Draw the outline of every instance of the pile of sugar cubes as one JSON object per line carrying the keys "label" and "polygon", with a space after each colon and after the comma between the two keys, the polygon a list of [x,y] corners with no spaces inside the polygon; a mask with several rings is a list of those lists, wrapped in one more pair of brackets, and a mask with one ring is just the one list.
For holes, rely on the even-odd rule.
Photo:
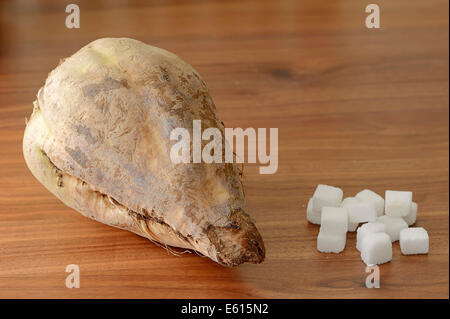
{"label": "pile of sugar cubes", "polygon": [[357,231],[357,239],[356,248],[360,251],[362,260],[368,265],[385,263],[392,260],[392,243],[400,240],[400,248],[403,255],[421,254],[427,254],[429,249],[429,239],[427,231],[421,227],[408,227],[416,223],[418,205],[412,199],[412,192],[386,190],[385,199],[373,191],[366,189],[351,197],[343,198],[343,190],[337,187],[319,184],[307,206],[307,220],[312,223],[320,225],[320,230],[317,239],[317,248],[320,252],[329,253],[338,253],[344,250],[346,243],[346,233]]}

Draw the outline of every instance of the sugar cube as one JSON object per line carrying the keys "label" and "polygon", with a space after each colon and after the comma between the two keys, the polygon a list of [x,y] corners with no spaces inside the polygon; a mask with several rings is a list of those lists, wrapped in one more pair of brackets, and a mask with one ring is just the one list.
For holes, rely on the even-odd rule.
{"label": "sugar cube", "polygon": [[408,215],[410,211],[412,202],[412,192],[406,191],[395,191],[387,190],[385,194],[385,214],[389,216],[396,217],[403,217]]}
{"label": "sugar cube", "polygon": [[339,207],[342,200],[343,194],[342,189],[336,187],[320,184],[319,184],[316,189],[313,195],[313,208],[317,211],[321,211],[322,207],[326,206],[331,207]]}
{"label": "sugar cube", "polygon": [[341,203],[340,207],[346,208],[349,205],[353,203],[357,203],[359,202],[357,198],[353,197],[346,197],[346,199],[345,197]]}
{"label": "sugar cube", "polygon": [[326,206],[322,208],[321,219],[321,223],[320,232],[323,232],[327,234],[339,235],[343,234],[345,235],[348,229],[348,216],[347,212],[344,208],[336,207],[328,207]]}
{"label": "sugar cube", "polygon": [[311,197],[308,202],[307,209],[307,220],[311,223],[320,225],[321,221],[321,211],[317,211],[313,209],[313,200]]}
{"label": "sugar cube", "polygon": [[359,223],[353,223],[350,221],[350,217],[348,218],[348,222],[347,231],[350,232],[354,232],[359,225]]}
{"label": "sugar cube", "polygon": [[350,222],[350,220],[349,218],[348,225],[348,232],[355,232],[359,225],[359,223],[354,223]]}
{"label": "sugar cube", "polygon": [[[341,207],[346,209],[347,206],[351,203],[357,202],[359,200],[354,197],[346,197],[342,202],[340,206]],[[357,228],[359,224],[358,222],[353,223],[353,222],[350,221],[350,217],[349,216],[348,223],[348,232],[354,232]]]}
{"label": "sugar cube", "polygon": [[418,207],[417,203],[413,202],[412,202],[410,211],[408,215],[403,217],[403,219],[407,222],[408,226],[409,226],[413,225],[416,221],[417,217]]}
{"label": "sugar cube", "polygon": [[346,209],[347,209],[350,220],[350,222],[355,223],[367,222],[376,221],[377,216],[376,211],[375,204],[372,202],[364,202],[358,200],[357,202],[353,202],[346,205]]}
{"label": "sugar cube", "polygon": [[356,194],[355,196],[358,200],[362,201],[366,201],[373,202],[375,205],[377,216],[379,216],[383,215],[385,203],[384,198],[379,195],[371,190],[365,189]]}
{"label": "sugar cube", "polygon": [[413,227],[411,228],[403,229],[400,233],[400,246],[402,254],[406,255],[417,254],[427,254],[429,250],[429,237],[427,232],[424,228],[420,227]]}
{"label": "sugar cube", "polygon": [[363,224],[357,231],[357,240],[356,247],[360,252],[361,250],[363,241],[368,234],[381,232],[385,232],[386,230],[386,225],[382,223],[378,222],[370,222]]}
{"label": "sugar cube", "polygon": [[385,231],[389,236],[390,237],[392,242],[399,241],[400,231],[409,227],[402,217],[393,217],[384,215],[379,217],[378,217],[377,221],[386,225],[386,229]]}
{"label": "sugar cube", "polygon": [[382,264],[388,262],[392,260],[392,245],[391,241],[389,237],[386,233],[382,232],[375,233],[371,233],[366,236],[364,240],[364,244],[362,245],[361,256],[362,260],[368,265],[378,264]]}
{"label": "sugar cube", "polygon": [[329,253],[338,253],[344,250],[346,242],[346,233],[340,234],[331,234],[324,232],[321,229],[317,238],[317,248],[320,252]]}

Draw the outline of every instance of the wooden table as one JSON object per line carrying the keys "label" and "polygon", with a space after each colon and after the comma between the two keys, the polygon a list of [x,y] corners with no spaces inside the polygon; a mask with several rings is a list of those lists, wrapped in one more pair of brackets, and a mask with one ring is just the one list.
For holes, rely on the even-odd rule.
{"label": "wooden table", "polygon": [[[81,8],[81,29],[66,29],[65,1],[1,1],[0,10],[0,298],[46,298],[231,298],[449,298],[449,123],[448,2],[444,0],[398,1],[377,1],[381,9],[381,29],[365,28],[365,2],[357,1],[159,1],[150,2],[75,1]],[[279,127],[279,169],[275,175],[259,175],[256,165],[247,165],[245,183],[248,205],[264,238],[267,251],[266,261],[259,265],[246,264],[234,269],[224,268],[206,258],[191,254],[175,257],[143,238],[87,219],[62,204],[34,179],[24,163],[21,148],[25,119],[31,112],[35,95],[49,73],[60,61],[97,37],[132,37],[174,52],[194,66],[207,82],[221,117],[228,127]],[[393,261],[381,266],[381,289],[365,289],[365,267],[355,246],[355,233],[348,233],[346,250],[340,254],[321,254],[316,249],[317,227],[306,222],[305,206],[318,183],[341,186],[348,197],[366,187],[382,194],[387,189],[411,190],[419,207],[418,226],[426,227],[430,236],[430,254],[420,256],[402,256],[398,242],[393,244]],[[67,264],[79,264],[81,273],[81,289],[66,289]]]}

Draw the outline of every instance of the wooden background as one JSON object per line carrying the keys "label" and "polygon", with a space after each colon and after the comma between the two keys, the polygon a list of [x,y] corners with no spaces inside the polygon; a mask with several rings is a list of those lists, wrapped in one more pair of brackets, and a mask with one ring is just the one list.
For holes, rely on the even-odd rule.
{"label": "wooden background", "polygon": [[[449,65],[448,0],[377,1],[381,8],[381,29],[366,29],[365,24],[365,7],[370,1],[162,1],[0,1],[0,297],[105,298],[254,298],[264,297],[287,298],[449,298]],[[261,265],[246,264],[234,269],[225,268],[195,254],[174,257],[145,239],[89,220],[63,205],[35,180],[25,165],[21,150],[25,118],[32,112],[32,102],[49,71],[57,65],[60,58],[67,57],[92,40],[108,36],[127,36],[173,51],[196,68],[207,82],[221,117],[228,127],[279,127],[279,169],[275,175],[259,175],[256,166],[246,166],[245,189],[250,210],[265,241],[268,259]],[[385,189],[412,190],[419,207],[418,225],[428,229],[431,244],[429,256],[401,256],[398,242],[394,244],[392,262],[381,266],[381,289],[365,289],[365,268],[355,247],[355,234],[348,234],[346,251],[338,255],[319,253],[316,249],[317,227],[305,222],[305,205],[318,183],[338,185],[348,197],[366,187],[383,194]],[[65,26],[65,4],[77,2],[81,9],[81,28],[68,30]],[[65,266],[78,263],[81,271],[81,289],[65,289]]]}

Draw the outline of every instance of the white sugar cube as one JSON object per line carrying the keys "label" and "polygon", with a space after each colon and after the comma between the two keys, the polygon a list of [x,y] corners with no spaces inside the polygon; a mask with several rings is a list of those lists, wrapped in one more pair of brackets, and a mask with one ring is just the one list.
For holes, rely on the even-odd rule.
{"label": "white sugar cube", "polygon": [[385,231],[389,236],[390,237],[392,242],[398,241],[399,239],[401,229],[402,230],[408,228],[408,226],[406,222],[400,217],[392,217],[384,215],[379,217],[378,217],[377,221],[386,225],[386,229]]}
{"label": "white sugar cube", "polygon": [[[341,204],[340,207],[347,209],[346,207],[350,204],[358,201],[359,200],[354,197],[348,197],[344,199]],[[348,228],[348,232],[354,232],[357,228],[359,224],[358,222],[354,223],[350,221],[350,217],[349,216]]]}
{"label": "white sugar cube", "polygon": [[377,216],[379,216],[383,215],[385,203],[384,198],[379,195],[371,190],[365,189],[356,194],[355,196],[358,200],[362,201],[366,201],[373,202],[375,205]]}
{"label": "white sugar cube", "polygon": [[313,200],[311,197],[308,202],[307,209],[307,220],[311,223],[320,225],[321,221],[321,211],[317,211],[313,209]]}
{"label": "white sugar cube", "polygon": [[362,244],[365,238],[368,234],[381,232],[385,232],[386,230],[386,225],[382,223],[378,222],[370,222],[362,225],[357,231],[357,240],[356,247],[360,252],[362,248]]}
{"label": "white sugar cube", "polygon": [[345,197],[341,203],[340,207],[346,208],[349,205],[353,203],[357,203],[359,202],[357,198],[355,197],[346,197],[346,199]]}
{"label": "white sugar cube", "polygon": [[350,222],[350,221],[349,219],[348,228],[348,232],[355,232],[359,225],[359,223],[354,223]]}
{"label": "white sugar cube", "polygon": [[400,246],[402,254],[406,255],[417,254],[427,254],[429,250],[429,237],[427,232],[424,228],[420,227],[411,227],[413,228],[403,229],[400,233]]}
{"label": "white sugar cube", "polygon": [[387,233],[379,232],[375,233],[368,234],[364,240],[364,244],[361,251],[361,257],[364,262],[368,265],[378,264],[382,264],[388,262],[392,260],[392,244],[390,239]]}
{"label": "white sugar cube", "polygon": [[343,234],[345,235],[348,229],[348,215],[346,209],[338,207],[323,207],[321,215],[321,223],[320,232],[328,234],[339,235]]}
{"label": "white sugar cube", "polygon": [[403,217],[403,219],[407,222],[408,226],[409,226],[413,225],[416,221],[417,217],[418,207],[417,203],[413,202],[412,202],[410,211],[408,215]]}
{"label": "white sugar cube", "polygon": [[347,205],[346,206],[350,220],[350,222],[355,223],[367,222],[376,221],[377,215],[375,205],[373,202],[364,202],[359,200],[356,202],[352,202]]}
{"label": "white sugar cube", "polygon": [[317,211],[321,211],[322,207],[326,206],[331,207],[339,207],[342,200],[343,194],[342,189],[336,187],[320,184],[319,184],[316,189],[313,195],[313,208]]}
{"label": "white sugar cube", "polygon": [[346,242],[346,233],[342,234],[338,234],[338,235],[326,233],[322,231],[320,231],[318,236],[317,239],[317,248],[320,252],[329,253],[338,253],[344,250]]}
{"label": "white sugar cube", "polygon": [[385,214],[389,216],[396,217],[403,217],[408,215],[410,211],[412,202],[412,192],[406,191],[393,191],[387,190],[385,194]]}

